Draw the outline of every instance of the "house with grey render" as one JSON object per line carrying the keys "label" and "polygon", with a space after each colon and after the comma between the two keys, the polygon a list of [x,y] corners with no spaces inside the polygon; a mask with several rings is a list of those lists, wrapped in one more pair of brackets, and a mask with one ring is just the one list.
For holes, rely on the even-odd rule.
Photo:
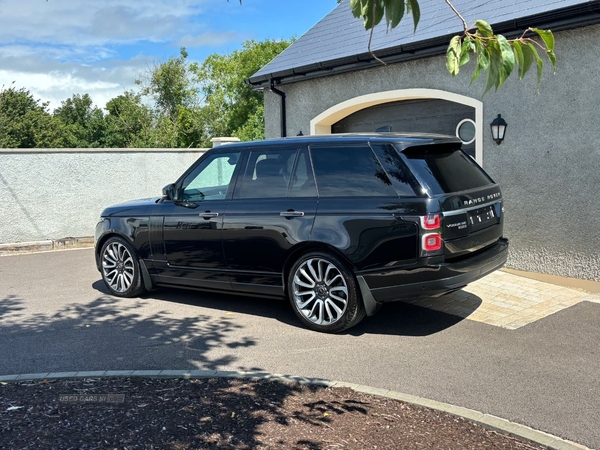
{"label": "house with grey render", "polygon": [[[422,18],[415,33],[411,17],[405,18],[397,29],[387,30],[384,24],[375,29],[371,45],[375,57],[368,51],[369,33],[363,29],[362,21],[353,17],[346,0],[247,81],[253,88],[265,91],[265,124],[267,137],[385,130],[442,133],[460,136],[466,149],[503,188],[505,203],[505,234],[512,242],[508,266],[516,269],[600,281],[600,117],[597,113],[600,102],[600,1],[562,0],[461,0],[453,3],[471,25],[477,19],[487,20],[496,32],[509,38],[520,36],[529,26],[553,30],[556,39],[557,71],[553,74],[550,63],[546,63],[542,80],[538,88],[535,68],[521,81],[514,75],[497,92],[491,91],[484,95],[485,75],[471,85],[473,66],[464,66],[458,76],[452,78],[445,66],[445,51],[452,36],[462,33],[462,23],[443,0],[420,0]],[[490,124],[499,115],[508,123],[504,140],[499,144],[492,139]]]}

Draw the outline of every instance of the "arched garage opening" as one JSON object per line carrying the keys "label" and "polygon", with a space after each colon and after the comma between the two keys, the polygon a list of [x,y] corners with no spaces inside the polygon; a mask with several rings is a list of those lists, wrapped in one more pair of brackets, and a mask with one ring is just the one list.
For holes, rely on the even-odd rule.
{"label": "arched garage opening", "polygon": [[344,132],[372,132],[381,127],[390,126],[392,131],[405,132],[430,132],[446,134],[459,134],[464,143],[464,147],[481,165],[483,161],[482,143],[483,139],[483,105],[481,101],[468,97],[440,90],[426,89],[407,89],[388,91],[356,97],[334,106],[320,114],[310,122],[311,134],[328,134]]}

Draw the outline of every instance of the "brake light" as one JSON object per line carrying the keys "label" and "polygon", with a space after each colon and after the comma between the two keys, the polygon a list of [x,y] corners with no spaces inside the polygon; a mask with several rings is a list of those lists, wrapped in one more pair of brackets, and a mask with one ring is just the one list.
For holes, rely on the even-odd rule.
{"label": "brake light", "polygon": [[429,230],[433,230],[439,228],[440,228],[441,223],[441,219],[439,214],[428,214],[430,215],[420,217],[421,225],[422,229]]}
{"label": "brake light", "polygon": [[441,234],[437,233],[429,233],[431,234],[426,234],[422,236],[422,248],[424,251],[431,252],[440,250],[442,247],[442,239]]}

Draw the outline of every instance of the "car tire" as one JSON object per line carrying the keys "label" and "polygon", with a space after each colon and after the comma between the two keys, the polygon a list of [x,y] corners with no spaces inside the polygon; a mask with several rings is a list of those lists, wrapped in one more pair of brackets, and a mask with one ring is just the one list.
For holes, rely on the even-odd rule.
{"label": "car tire", "polygon": [[329,252],[321,251],[312,251],[301,256],[294,264],[289,272],[287,287],[289,300],[295,313],[302,322],[309,328],[316,331],[328,333],[337,333],[347,329],[359,323],[365,316],[365,311],[356,280],[353,274],[339,259]]}
{"label": "car tire", "polygon": [[145,291],[142,278],[139,261],[137,254],[130,243],[121,237],[111,237],[103,244],[100,254],[101,273],[104,282],[112,295],[123,297],[136,297]]}

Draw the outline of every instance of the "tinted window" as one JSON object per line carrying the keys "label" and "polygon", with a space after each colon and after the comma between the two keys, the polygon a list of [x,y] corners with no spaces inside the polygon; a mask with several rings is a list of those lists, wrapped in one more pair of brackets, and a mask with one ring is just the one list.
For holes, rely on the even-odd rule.
{"label": "tinted window", "polygon": [[430,146],[424,146],[410,147],[402,152],[408,158],[408,162],[411,167],[425,183],[433,195],[458,192],[487,186],[494,183],[471,157],[467,155],[454,145],[434,145]]}
{"label": "tinted window", "polygon": [[240,152],[233,152],[229,153],[220,153],[214,154],[202,161],[183,181],[182,186],[183,190],[182,199],[187,201],[196,202],[206,200],[216,200],[225,198],[236,166],[240,156]]}
{"label": "tinted window", "polygon": [[287,193],[287,188],[291,177],[291,173],[296,157],[297,149],[281,149],[267,150],[259,149],[250,151],[248,162],[240,187],[236,189],[235,198],[263,198],[286,197]]}
{"label": "tinted window", "polygon": [[370,147],[331,147],[327,148],[311,147],[311,154],[319,196],[323,197],[346,196],[397,196],[390,180],[372,151]]}
{"label": "tinted window", "polygon": [[312,167],[307,149],[302,149],[299,153],[295,163],[295,167],[293,168],[290,186],[288,196],[293,197],[315,197],[317,194],[315,182]]}
{"label": "tinted window", "polygon": [[373,149],[384,169],[390,178],[395,189],[400,196],[415,196],[415,193],[419,191],[420,186],[409,169],[396,150],[391,144],[385,145],[374,145]]}

